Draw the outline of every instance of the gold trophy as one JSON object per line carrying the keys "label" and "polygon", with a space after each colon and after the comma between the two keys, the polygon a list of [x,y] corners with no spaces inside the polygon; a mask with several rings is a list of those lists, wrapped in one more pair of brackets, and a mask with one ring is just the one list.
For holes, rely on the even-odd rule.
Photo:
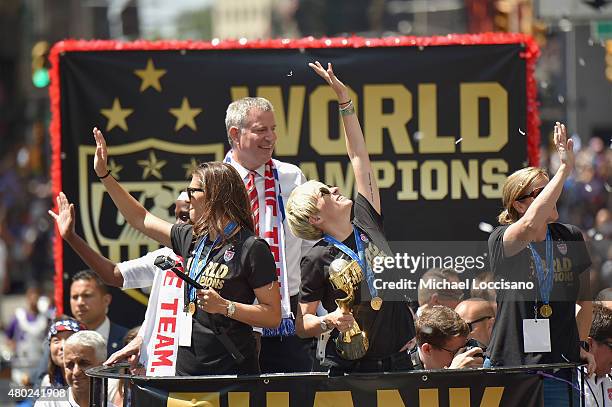
{"label": "gold trophy", "polygon": [[[330,264],[329,271],[329,278],[334,289],[342,290],[348,295],[344,298],[334,300],[339,307],[344,313],[352,312],[352,307],[355,297],[355,288],[364,278],[363,272],[357,262],[353,260],[349,263],[346,259],[336,259]],[[355,360],[364,356],[368,349],[369,343],[365,332],[361,331],[356,320],[350,330],[338,336],[335,341],[337,350],[340,357],[347,360]]]}

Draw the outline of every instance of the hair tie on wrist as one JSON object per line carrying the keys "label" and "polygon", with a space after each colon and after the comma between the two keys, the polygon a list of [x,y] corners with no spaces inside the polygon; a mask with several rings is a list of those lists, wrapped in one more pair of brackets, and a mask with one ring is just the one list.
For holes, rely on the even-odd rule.
{"label": "hair tie on wrist", "polygon": [[352,101],[350,98],[348,101],[344,102],[339,102],[339,105],[343,105],[351,103]]}
{"label": "hair tie on wrist", "polygon": [[99,180],[101,180],[108,177],[110,174],[111,176],[111,170],[109,169],[107,173],[103,176],[102,177],[98,177]]}

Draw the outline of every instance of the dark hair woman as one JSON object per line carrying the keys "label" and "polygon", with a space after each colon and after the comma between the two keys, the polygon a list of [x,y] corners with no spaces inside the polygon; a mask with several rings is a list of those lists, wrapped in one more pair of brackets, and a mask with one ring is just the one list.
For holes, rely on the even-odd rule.
{"label": "dark hair woman", "polygon": [[[496,319],[487,353],[489,360],[485,361],[485,366],[509,366],[588,361],[590,374],[593,369],[592,356],[580,347],[579,339],[587,339],[592,317],[592,305],[588,282],[589,276],[587,271],[591,263],[580,229],[572,225],[557,223],[558,216],[556,203],[561,194],[564,183],[571,173],[574,165],[573,142],[567,138],[565,126],[557,122],[554,129],[554,143],[560,157],[560,167],[550,181],[544,169],[530,167],[519,170],[509,176],[503,188],[503,210],[498,219],[501,225],[492,232],[488,240],[491,268],[497,280],[515,283],[514,288],[497,290],[498,307]],[[578,396],[567,383],[574,380],[571,368],[554,373],[556,378],[544,378],[544,406],[569,406]],[[576,317],[575,311],[577,304],[581,307]]]}
{"label": "dark hair woman", "polygon": [[179,346],[176,373],[181,375],[236,374],[259,374],[259,367],[252,327],[276,328],[280,322],[280,296],[274,259],[266,242],[253,237],[253,227],[246,189],[236,170],[229,164],[214,162],[200,164],[194,171],[187,191],[192,225],[172,224],[151,214],[112,177],[107,167],[107,150],[103,134],[95,128],[96,149],[94,169],[119,210],[132,227],[172,249],[186,260],[185,272],[206,288],[198,290],[186,285],[184,308],[192,314],[191,327],[181,327],[181,336],[191,328],[191,346]]}
{"label": "dark hair woman", "polygon": [[76,320],[65,315],[62,315],[52,320],[47,334],[50,350],[47,373],[42,379],[41,386],[46,387],[63,387],[67,386],[64,376],[63,349],[63,344],[66,339],[76,332],[87,329],[84,325]]}

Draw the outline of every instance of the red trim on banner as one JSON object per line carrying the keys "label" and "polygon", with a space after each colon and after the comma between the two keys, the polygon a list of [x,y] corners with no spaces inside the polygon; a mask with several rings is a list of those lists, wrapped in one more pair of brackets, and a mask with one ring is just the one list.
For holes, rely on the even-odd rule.
{"label": "red trim on banner", "polygon": [[[531,36],[518,33],[481,33],[479,34],[450,34],[443,36],[422,37],[408,36],[377,38],[349,37],[327,38],[317,38],[253,40],[242,39],[236,40],[188,41],[178,40],[121,42],[112,40],[67,40],[56,43],[51,50],[50,58],[52,65],[50,90],[52,119],[51,124],[52,172],[53,192],[55,197],[61,190],[61,139],[59,65],[59,58],[63,52],[80,51],[178,51],[183,52],[191,50],[274,49],[325,48],[351,48],[412,46],[425,47],[430,46],[523,44],[524,50],[520,56],[526,60],[527,106],[527,153],[529,165],[539,166],[540,123],[537,98],[537,86],[535,78],[535,65],[540,52],[538,45]],[[62,251],[63,247],[61,237],[56,229],[55,252],[55,262],[56,268],[55,283],[56,287],[55,295],[58,312],[62,312],[63,296],[62,281],[63,275]]]}
{"label": "red trim on banner", "polygon": [[[61,95],[60,88],[59,65],[59,55],[61,51],[61,47],[58,42],[50,51],[49,59],[51,64],[50,77],[51,82],[49,87],[50,97],[51,119],[50,125],[51,147],[51,176],[53,197],[56,197],[62,189],[61,142],[61,116],[60,101]],[[54,284],[55,288],[54,293],[54,297],[58,316],[64,313],[63,306],[64,297],[63,288],[63,241],[60,235],[57,227],[55,227],[54,246],[54,257],[55,267]],[[53,210],[58,210],[55,202]]]}

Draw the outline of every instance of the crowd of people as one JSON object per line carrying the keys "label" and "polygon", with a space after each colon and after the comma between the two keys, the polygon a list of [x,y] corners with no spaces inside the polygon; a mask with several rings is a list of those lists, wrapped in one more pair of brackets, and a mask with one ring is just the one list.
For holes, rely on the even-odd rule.
{"label": "crowd of people", "polygon": [[[576,406],[582,396],[589,405],[605,405],[612,390],[612,331],[611,290],[604,269],[610,260],[611,252],[589,253],[585,239],[604,243],[610,234],[609,196],[594,198],[588,208],[597,208],[597,219],[585,225],[585,214],[573,214],[573,193],[566,206],[560,199],[563,188],[577,192],[609,188],[606,172],[598,168],[588,179],[571,176],[584,160],[606,167],[609,151],[604,149],[587,159],[577,154],[563,124],[555,124],[553,142],[557,161],[550,175],[541,168],[526,167],[509,176],[504,186],[499,225],[489,237],[490,272],[476,279],[534,282],[532,290],[472,291],[467,299],[463,290],[419,287],[417,309],[407,300],[392,299],[374,285],[373,259],[393,255],[385,234],[381,200],[362,131],[347,88],[336,76],[331,65],[309,64],[334,92],[344,126],[346,147],[355,177],[357,193],[354,200],[342,195],[338,188],[313,180],[307,181],[297,166],[271,158],[276,141],[274,109],[264,98],[246,98],[235,101],[227,108],[226,129],[231,149],[223,162],[200,163],[175,205],[176,223],[169,223],[150,213],[122,187],[107,168],[107,148],[103,133],[94,127],[95,150],[94,171],[127,223],[165,247],[140,258],[117,264],[95,251],[74,231],[75,207],[62,192],[58,195],[56,212],[50,211],[62,237],[91,269],[73,275],[70,293],[71,317],[61,316],[37,333],[39,340],[47,333],[47,341],[38,358],[44,362],[30,381],[49,386],[69,386],[68,401],[38,401],[40,406],[89,405],[89,383],[82,372],[90,367],[128,360],[133,374],[153,374],[152,336],[167,303],[179,304],[169,365],[163,375],[257,374],[262,373],[328,371],[330,376],[425,369],[451,369],[535,365],[571,362],[585,366],[578,369],[562,369],[544,378],[544,406]],[[122,288],[153,287],[143,324],[127,336],[127,329],[112,323],[106,314],[111,297],[105,284]],[[452,269],[430,269],[420,280],[459,282],[462,276]],[[130,404],[129,396],[118,383],[109,397],[109,405]],[[157,268],[159,256],[171,259],[177,272]],[[33,322],[38,315],[33,307],[20,318]],[[578,222],[577,226],[556,222],[560,219]],[[315,346],[322,352],[317,361]]]}

